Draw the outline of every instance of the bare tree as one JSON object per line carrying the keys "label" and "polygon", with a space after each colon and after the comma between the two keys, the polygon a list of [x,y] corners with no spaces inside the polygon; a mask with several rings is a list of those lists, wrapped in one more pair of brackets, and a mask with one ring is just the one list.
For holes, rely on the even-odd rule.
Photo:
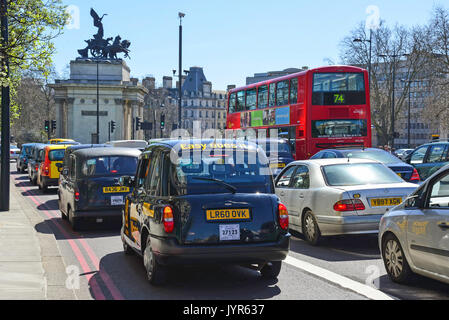
{"label": "bare tree", "polygon": [[[371,46],[371,69],[370,92],[372,122],[382,145],[392,141],[393,133],[391,127],[393,99],[394,101],[394,113],[395,125],[397,119],[403,117],[411,82],[421,77],[426,65],[422,63],[426,58],[425,45],[422,39],[426,31],[424,28],[417,27],[410,29],[400,26],[396,26],[391,29],[382,20],[378,29],[372,31]],[[369,36],[363,22],[341,41],[341,59],[343,63],[363,67],[369,66],[370,49]],[[355,42],[354,39],[362,39],[366,41]],[[403,82],[400,80],[408,80]]]}
{"label": "bare tree", "polygon": [[47,76],[37,71],[24,74],[17,89],[16,99],[19,110],[19,117],[15,119],[11,127],[12,133],[18,143],[46,141],[48,136],[44,130],[44,124],[45,120],[50,120],[55,119],[56,110],[55,109],[54,92],[48,85],[56,77],[56,73],[53,68],[49,76]]}

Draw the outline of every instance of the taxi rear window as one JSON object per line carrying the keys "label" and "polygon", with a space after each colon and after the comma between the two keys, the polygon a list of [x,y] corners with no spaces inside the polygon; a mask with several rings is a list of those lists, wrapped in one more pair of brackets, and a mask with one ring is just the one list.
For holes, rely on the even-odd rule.
{"label": "taxi rear window", "polygon": [[177,185],[190,187],[202,185],[205,193],[209,192],[221,186],[204,180],[204,178],[211,179],[217,179],[227,183],[231,184],[241,191],[243,189],[247,192],[270,192],[271,171],[268,165],[268,161],[263,150],[254,148],[250,150],[235,150],[223,149],[207,150],[204,152],[197,152],[185,153],[177,159],[174,166],[176,174]]}
{"label": "taxi rear window", "polygon": [[65,151],[66,150],[62,149],[60,150],[52,150],[50,151],[48,156],[50,161],[62,161],[64,157]]}
{"label": "taxi rear window", "polygon": [[92,158],[85,160],[82,166],[82,174],[85,176],[98,176],[121,175],[135,175],[137,166],[137,157],[117,156],[109,156],[107,157],[100,157]]}

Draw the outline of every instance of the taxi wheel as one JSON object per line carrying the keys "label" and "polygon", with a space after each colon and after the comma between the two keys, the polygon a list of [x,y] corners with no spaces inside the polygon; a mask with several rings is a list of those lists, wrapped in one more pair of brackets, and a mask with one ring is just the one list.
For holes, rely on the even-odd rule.
{"label": "taxi wheel", "polygon": [[128,255],[132,255],[134,252],[132,248],[123,240],[122,239],[123,249],[125,254]]}
{"label": "taxi wheel", "polygon": [[68,208],[68,219],[72,228],[73,231],[78,231],[79,229],[79,224],[80,224],[78,219],[77,219],[73,216],[73,212],[71,208]]}
{"label": "taxi wheel", "polygon": [[274,261],[266,263],[260,271],[261,274],[263,278],[270,279],[276,279],[278,276],[280,272],[282,264],[282,261]]}
{"label": "taxi wheel", "polygon": [[144,265],[146,269],[149,282],[153,285],[163,285],[166,281],[166,270],[156,260],[152,251],[149,237],[148,237],[143,257],[144,261]]}
{"label": "taxi wheel", "polygon": [[311,211],[307,211],[304,215],[302,225],[302,232],[305,237],[306,241],[310,244],[315,246],[318,245],[321,238],[321,233],[315,218],[312,212]]}
{"label": "taxi wheel", "polygon": [[391,280],[394,282],[403,284],[409,281],[413,273],[410,268],[401,246],[398,239],[392,234],[386,235],[382,245],[382,256],[386,270]]}

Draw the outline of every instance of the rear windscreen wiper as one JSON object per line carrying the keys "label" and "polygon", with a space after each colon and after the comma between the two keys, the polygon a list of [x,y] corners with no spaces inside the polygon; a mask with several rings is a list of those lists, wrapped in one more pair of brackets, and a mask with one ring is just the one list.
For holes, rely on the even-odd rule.
{"label": "rear windscreen wiper", "polygon": [[237,188],[221,180],[212,178],[202,177],[193,177],[191,178],[197,180],[210,181],[218,183],[222,185],[229,190],[234,194],[236,193],[237,189]]}

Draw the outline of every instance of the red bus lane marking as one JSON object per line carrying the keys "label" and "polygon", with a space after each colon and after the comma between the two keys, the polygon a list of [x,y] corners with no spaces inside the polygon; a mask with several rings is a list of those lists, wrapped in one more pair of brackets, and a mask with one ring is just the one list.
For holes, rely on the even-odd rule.
{"label": "red bus lane marking", "polygon": [[[86,275],[86,281],[91,282],[91,286],[93,293],[94,299],[99,300],[104,300],[106,299],[98,283],[91,273],[93,271],[89,266],[79,248],[75,241],[76,240],[69,239],[70,237],[69,235],[60,224],[60,223],[54,220],[55,216],[51,214],[48,210],[42,210],[44,213],[50,220],[61,232],[68,242],[71,247],[73,252],[74,252],[75,256],[83,270]],[[30,197],[31,200],[37,205],[42,205],[43,203],[39,201],[29,192],[30,190],[22,186],[20,188],[26,192]]]}
{"label": "red bus lane marking", "polygon": [[[78,240],[87,252],[90,259],[96,269],[97,269],[100,276],[110,292],[114,300],[125,300],[119,289],[115,285],[109,275],[105,270],[101,270],[99,266],[99,260],[91,248],[84,239],[81,239],[81,236],[72,230],[72,234],[76,236]],[[58,216],[51,213],[51,212],[55,212],[58,210],[50,210],[46,211],[54,217],[58,219]],[[65,230],[61,226],[60,228],[67,238],[69,237]],[[44,203],[40,202],[40,204],[46,206]]]}

